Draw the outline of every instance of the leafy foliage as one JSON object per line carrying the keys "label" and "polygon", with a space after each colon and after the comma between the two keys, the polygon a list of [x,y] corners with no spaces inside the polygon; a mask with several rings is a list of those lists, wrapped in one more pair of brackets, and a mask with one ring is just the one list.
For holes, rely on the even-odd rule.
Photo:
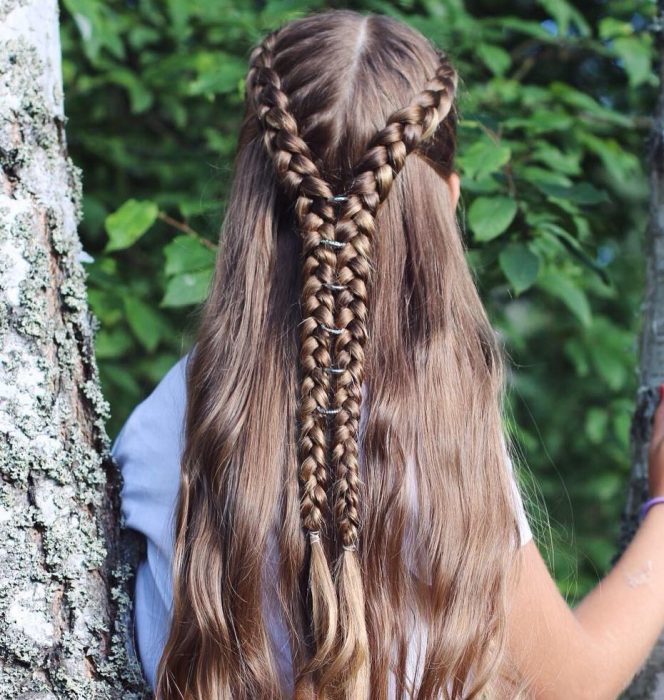
{"label": "leafy foliage", "polygon": [[[646,137],[656,92],[652,40],[647,28],[655,8],[653,1],[595,0],[575,4],[562,0],[505,0],[501,2],[449,0],[366,0],[346,3],[345,7],[393,14],[417,27],[450,53],[462,75],[459,168],[462,178],[460,217],[472,266],[492,320],[503,336],[511,361],[509,411],[512,427],[534,477],[524,482],[535,522],[542,514],[537,496],[542,496],[550,515],[553,535],[550,544],[543,526],[536,529],[561,588],[570,599],[583,595],[608,566],[617,533],[618,517],[628,473],[628,427],[636,385],[636,344],[642,288],[647,184],[644,171]],[[215,0],[128,1],[64,0],[62,31],[68,139],[73,159],[84,171],[83,245],[95,260],[88,266],[90,303],[101,324],[96,344],[105,391],[113,407],[112,431],[116,431],[132,407],[189,346],[199,304],[207,293],[230,174],[249,47],[267,30],[292,17],[337,3],[271,0],[255,3]]]}

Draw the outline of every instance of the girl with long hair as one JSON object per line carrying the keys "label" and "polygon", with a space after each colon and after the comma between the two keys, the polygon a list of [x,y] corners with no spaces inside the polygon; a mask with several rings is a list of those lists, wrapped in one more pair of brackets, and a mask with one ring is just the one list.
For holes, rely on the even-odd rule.
{"label": "girl with long hair", "polygon": [[[460,181],[454,169],[458,76],[450,58],[410,27],[385,16],[331,10],[294,20],[265,37],[251,52],[246,83],[246,107],[237,149],[234,180],[222,228],[216,269],[194,346],[129,418],[112,448],[124,476],[122,504],[126,525],[145,534],[149,546],[135,578],[135,621],[138,649],[146,676],[160,700],[311,698],[358,700],[397,698],[611,698],[631,679],[664,624],[664,552],[657,541],[664,526],[664,508],[650,508],[634,540],[611,573],[572,611],[562,599],[534,542],[512,469],[511,449],[503,430],[505,358],[477,292],[455,216]],[[651,494],[664,494],[662,458],[652,451]],[[628,575],[648,560],[647,585],[631,584]],[[664,418],[659,408],[655,430],[663,433]]]}

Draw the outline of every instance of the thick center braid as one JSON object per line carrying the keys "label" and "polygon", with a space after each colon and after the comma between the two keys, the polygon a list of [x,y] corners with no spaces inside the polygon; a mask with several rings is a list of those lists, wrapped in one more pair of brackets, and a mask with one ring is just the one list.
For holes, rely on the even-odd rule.
{"label": "thick center braid", "polygon": [[365,359],[364,350],[367,339],[367,289],[370,281],[372,244],[376,231],[376,217],[379,204],[387,197],[395,178],[404,165],[406,156],[434,132],[453,107],[457,86],[457,73],[441,52],[438,71],[410,105],[393,113],[382,130],[376,134],[354,171],[355,175],[336,227],[336,238],[343,247],[338,250],[336,277],[339,289],[335,293],[335,326],[339,331],[334,344],[335,365],[332,410],[336,412],[332,442],[332,463],[336,479],[334,509],[336,525],[344,548],[351,551],[356,548],[359,527],[358,506],[358,436],[361,396]]}

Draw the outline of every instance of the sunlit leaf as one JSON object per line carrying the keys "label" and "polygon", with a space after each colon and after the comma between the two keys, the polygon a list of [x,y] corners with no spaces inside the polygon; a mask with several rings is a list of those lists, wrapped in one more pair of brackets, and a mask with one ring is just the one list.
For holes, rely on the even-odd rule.
{"label": "sunlit leaf", "polygon": [[132,245],[149,229],[156,220],[158,213],[158,207],[154,202],[129,199],[117,210],[106,217],[105,226],[109,239],[105,249],[106,252],[124,249]]}
{"label": "sunlit leaf", "polygon": [[179,274],[169,279],[164,297],[161,302],[161,306],[166,307],[182,307],[197,304],[205,300],[207,294],[212,272],[212,268],[193,272]]}

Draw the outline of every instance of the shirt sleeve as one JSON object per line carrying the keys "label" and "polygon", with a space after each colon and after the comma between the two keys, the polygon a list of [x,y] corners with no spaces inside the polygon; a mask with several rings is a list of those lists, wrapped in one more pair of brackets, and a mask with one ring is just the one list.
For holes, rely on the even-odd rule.
{"label": "shirt sleeve", "polygon": [[179,484],[186,397],[186,355],[172,367],[150,395],[133,410],[112,445],[111,452],[121,472],[123,482],[120,494],[123,525],[142,534],[146,537],[146,556],[137,567],[134,592],[134,623],[138,652],[147,682],[154,688],[156,666],[163,650],[169,625],[172,600],[171,564],[172,560],[174,525],[173,519]]}
{"label": "shirt sleeve", "polygon": [[529,540],[533,538],[533,535],[524,506],[520,490],[514,475],[513,464],[511,458],[507,454],[507,461],[509,468],[512,492],[519,528],[520,542],[520,546],[525,545]]}

